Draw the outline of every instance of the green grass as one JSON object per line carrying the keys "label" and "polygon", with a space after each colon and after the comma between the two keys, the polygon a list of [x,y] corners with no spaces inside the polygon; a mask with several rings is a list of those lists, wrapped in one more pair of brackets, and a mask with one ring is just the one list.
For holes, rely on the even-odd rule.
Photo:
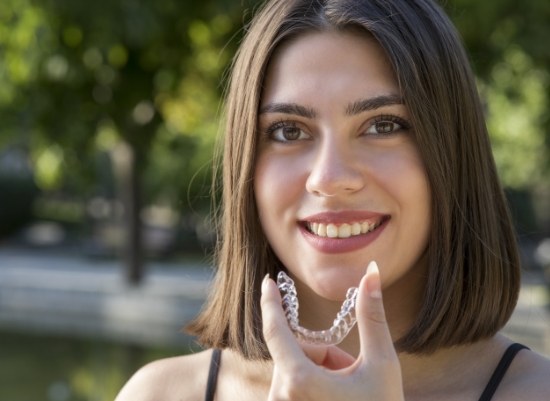
{"label": "green grass", "polygon": [[136,369],[150,361],[160,358],[185,353],[182,349],[156,348],[144,348],[127,345],[110,343],[98,340],[90,340],[5,332],[0,332],[0,401],[112,401],[122,386]]}

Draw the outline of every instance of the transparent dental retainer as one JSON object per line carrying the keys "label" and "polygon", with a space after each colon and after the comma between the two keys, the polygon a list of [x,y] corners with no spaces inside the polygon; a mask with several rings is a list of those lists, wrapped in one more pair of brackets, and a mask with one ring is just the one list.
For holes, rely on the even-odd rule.
{"label": "transparent dental retainer", "polygon": [[298,311],[299,307],[296,289],[294,282],[287,274],[281,271],[277,277],[277,284],[282,297],[282,304],[284,312],[290,328],[297,339],[304,343],[320,345],[334,345],[339,343],[345,338],[356,323],[356,316],[355,309],[358,290],[356,287],[349,288],[342,306],[333,323],[332,327],[326,330],[314,331],[305,328],[299,325]]}

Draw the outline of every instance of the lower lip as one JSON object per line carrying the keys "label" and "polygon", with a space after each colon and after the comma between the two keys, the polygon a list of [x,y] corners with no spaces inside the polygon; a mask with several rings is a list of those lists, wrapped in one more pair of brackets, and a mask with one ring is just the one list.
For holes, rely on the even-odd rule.
{"label": "lower lip", "polygon": [[365,234],[343,238],[336,238],[322,237],[312,234],[306,227],[299,225],[300,230],[302,234],[311,246],[312,245],[317,250],[324,253],[333,254],[350,252],[355,251],[368,246],[375,240],[376,240],[385,228],[390,219],[387,219],[374,230]]}

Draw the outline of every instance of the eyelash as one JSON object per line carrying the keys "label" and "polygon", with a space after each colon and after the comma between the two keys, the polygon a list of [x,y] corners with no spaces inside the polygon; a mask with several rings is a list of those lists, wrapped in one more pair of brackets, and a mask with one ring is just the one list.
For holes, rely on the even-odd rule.
{"label": "eyelash", "polygon": [[[406,120],[395,115],[385,114],[374,117],[374,118],[369,121],[369,125],[365,131],[364,135],[370,136],[387,137],[402,131],[407,131],[411,128],[411,124]],[[283,143],[296,141],[297,139],[292,140],[288,139],[283,140],[275,138],[274,134],[277,130],[282,129],[291,128],[298,129],[303,132],[294,121],[280,120],[271,124],[265,131],[266,137],[274,141]],[[385,122],[394,123],[400,127],[389,132],[375,133],[368,133],[366,132],[381,122]]]}
{"label": "eyelash", "polygon": [[381,122],[388,122],[396,124],[400,127],[399,128],[387,133],[386,132],[373,134],[368,134],[366,135],[383,136],[389,136],[397,133],[401,131],[407,131],[411,129],[411,124],[406,120],[402,118],[395,115],[391,115],[381,115],[377,116],[369,122],[369,126],[366,131],[374,127]]}
{"label": "eyelash", "polygon": [[298,129],[302,131],[294,121],[279,120],[272,124],[266,129],[265,134],[269,139],[274,141],[283,143],[287,142],[291,142],[294,140],[281,140],[274,137],[275,132],[280,129],[293,128]]}

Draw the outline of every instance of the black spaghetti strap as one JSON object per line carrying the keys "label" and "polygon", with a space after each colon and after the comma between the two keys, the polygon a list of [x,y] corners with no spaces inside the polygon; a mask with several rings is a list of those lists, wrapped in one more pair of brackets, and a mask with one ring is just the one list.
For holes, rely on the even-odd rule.
{"label": "black spaghetti strap", "polygon": [[530,349],[523,345],[518,343],[514,343],[507,348],[495,370],[492,375],[479,400],[480,401],[490,401],[495,393],[510,365],[513,360],[518,352],[523,349]]}
{"label": "black spaghetti strap", "polygon": [[221,357],[221,349],[213,349],[209,369],[208,375],[208,379],[206,389],[205,401],[213,401],[216,389],[219,369],[220,365]]}

